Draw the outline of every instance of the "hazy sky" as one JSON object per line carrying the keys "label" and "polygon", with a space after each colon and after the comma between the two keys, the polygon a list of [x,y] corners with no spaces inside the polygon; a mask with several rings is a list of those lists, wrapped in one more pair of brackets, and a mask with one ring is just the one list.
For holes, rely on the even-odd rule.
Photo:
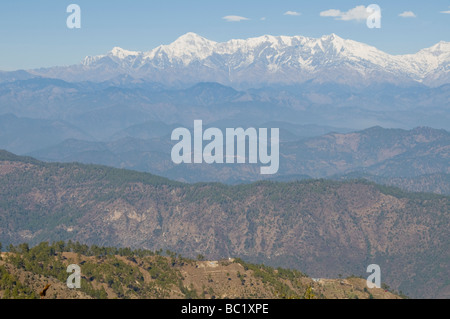
{"label": "hazy sky", "polygon": [[[288,0],[269,1],[261,0],[207,0],[167,0],[161,1],[123,0],[17,0],[0,2],[0,70],[11,70],[74,64],[79,63],[85,56],[103,54],[118,46],[129,50],[148,51],[161,44],[171,43],[184,33],[194,32],[214,41],[226,41],[233,38],[247,38],[266,34],[277,35],[300,35],[314,37],[334,33],[342,37],[366,43],[392,54],[414,53],[423,48],[431,46],[442,40],[450,41],[450,0],[414,1],[409,0],[381,1],[336,1],[326,0],[310,1]],[[367,6],[374,3],[382,8],[382,29],[369,29],[359,15],[358,6]],[[81,6],[81,29],[69,29],[66,25],[66,8],[71,2]]]}

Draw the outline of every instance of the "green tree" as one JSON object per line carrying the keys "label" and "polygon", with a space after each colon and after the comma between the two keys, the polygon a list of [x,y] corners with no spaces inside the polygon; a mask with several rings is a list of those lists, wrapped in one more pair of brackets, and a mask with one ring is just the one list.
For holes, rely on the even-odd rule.
{"label": "green tree", "polygon": [[305,292],[304,294],[304,298],[307,299],[313,299],[315,298],[315,294],[313,293],[312,286],[309,286]]}
{"label": "green tree", "polygon": [[54,244],[56,247],[57,252],[61,253],[65,251],[65,242],[63,241],[59,241]]}
{"label": "green tree", "polygon": [[24,244],[20,244],[18,247],[20,253],[23,254],[28,253],[29,251],[29,245],[26,243],[22,243]]}

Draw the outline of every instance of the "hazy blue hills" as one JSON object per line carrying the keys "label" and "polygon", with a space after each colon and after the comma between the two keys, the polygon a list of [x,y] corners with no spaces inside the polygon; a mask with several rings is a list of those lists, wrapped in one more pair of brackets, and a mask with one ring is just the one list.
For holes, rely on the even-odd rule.
{"label": "hazy blue hills", "polygon": [[[98,138],[105,138],[101,129],[107,130],[111,126],[118,131],[132,125],[141,124],[146,121],[161,121],[167,124],[178,123],[191,126],[194,119],[202,119],[208,123],[225,120],[233,120],[239,124],[248,126],[273,121],[281,121],[304,125],[313,124],[326,126],[362,129],[373,126],[409,128],[421,126],[450,129],[448,109],[450,90],[448,85],[432,88],[417,84],[413,86],[378,85],[366,88],[356,88],[347,85],[307,83],[293,86],[279,86],[239,91],[216,83],[202,83],[182,88],[169,88],[158,86],[151,82],[121,84],[85,82],[72,83],[51,79],[36,78],[28,80],[0,83],[0,114],[13,114],[20,117],[55,119],[64,120],[78,127],[90,116],[100,122],[90,123],[80,128]],[[119,117],[125,119],[121,122],[117,121]]]}
{"label": "hazy blue hills", "polygon": [[34,78],[39,76],[34,75],[24,70],[19,70],[15,71],[9,71],[11,72],[4,71],[0,71],[0,83],[7,82],[12,82],[20,80],[25,80]]}
{"label": "hazy blue hills", "polygon": [[[29,78],[22,71],[0,84],[0,147],[23,155],[28,154],[47,161],[95,163],[150,172],[186,182],[215,181],[230,183],[250,182],[261,179],[258,167],[250,165],[233,166],[225,165],[174,165],[169,157],[173,143],[170,139],[171,130],[181,126],[191,128],[194,120],[202,119],[205,127],[217,127],[223,130],[228,127],[276,127],[280,129],[281,154],[279,176],[309,176],[318,178],[349,174],[355,172],[386,178],[410,178],[414,190],[429,190],[417,188],[415,177],[449,173],[448,133],[450,120],[448,109],[450,95],[449,84],[431,88],[417,83],[400,86],[393,84],[378,83],[368,87],[358,87],[345,84],[305,82],[300,85],[283,85],[246,89],[238,89],[212,82],[204,82],[186,86],[168,86],[123,75],[101,82],[67,82],[63,80],[37,77]],[[403,129],[385,129],[381,127],[397,127]],[[403,182],[397,185],[402,187],[408,183]]]}
{"label": "hazy blue hills", "polygon": [[[373,176],[377,182],[382,182],[415,191],[430,191],[448,194],[448,181],[443,177],[450,172],[450,132],[423,127],[411,130],[389,129],[374,127],[366,130],[347,133],[329,133],[321,136],[297,138],[294,142],[290,138],[297,136],[288,129],[300,134],[303,128],[287,124],[287,129],[281,131],[280,158],[280,170],[276,176],[260,176],[259,166],[250,164],[230,165],[187,164],[175,165],[171,160],[170,153],[175,142],[171,141],[169,135],[146,139],[138,138],[123,134],[121,139],[108,142],[93,142],[71,139],[45,149],[30,153],[34,157],[48,161],[94,163],[155,173],[173,179],[187,182],[218,181],[232,184],[259,180],[265,178],[280,180],[294,180],[296,176],[307,176],[315,178],[334,178],[338,176],[346,176],[356,172],[362,176]],[[419,177],[426,176],[442,179],[436,187],[425,186]],[[155,131],[166,135],[168,127],[150,122],[147,128],[156,127]],[[141,134],[146,125],[126,131]],[[283,138],[283,131],[289,132],[288,138]]]}
{"label": "hazy blue hills", "polygon": [[19,154],[22,154],[38,150],[44,147],[49,147],[62,142],[69,138],[74,138],[87,140],[91,140],[92,137],[73,125],[61,120],[38,119],[24,118],[19,118],[12,114],[0,115],[0,147]]}

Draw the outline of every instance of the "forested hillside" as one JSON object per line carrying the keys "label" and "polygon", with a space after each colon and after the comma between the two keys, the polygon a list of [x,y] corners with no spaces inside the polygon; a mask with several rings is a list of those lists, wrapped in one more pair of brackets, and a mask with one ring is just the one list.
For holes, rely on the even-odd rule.
{"label": "forested hillside", "polygon": [[384,281],[397,290],[401,290],[412,297],[449,297],[449,247],[448,228],[449,222],[450,198],[439,195],[416,193],[406,193],[396,188],[384,187],[362,180],[340,182],[323,180],[309,180],[287,183],[265,182],[235,186],[205,183],[192,185],[175,182],[149,174],[98,166],[77,164],[48,164],[2,152],[0,163],[0,241],[6,245],[27,242],[32,246],[44,241],[70,240],[102,246],[128,247],[154,250],[167,249],[191,258],[201,254],[211,260],[241,258],[249,262],[299,269],[313,277],[337,278],[339,274],[365,276],[366,267],[373,262],[381,266]]}

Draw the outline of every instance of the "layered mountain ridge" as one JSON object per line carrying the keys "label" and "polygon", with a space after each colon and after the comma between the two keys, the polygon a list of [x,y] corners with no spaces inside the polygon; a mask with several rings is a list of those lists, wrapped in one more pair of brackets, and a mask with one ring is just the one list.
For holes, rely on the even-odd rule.
{"label": "layered mountain ridge", "polygon": [[0,240],[6,248],[11,243],[16,245],[24,242],[35,245],[43,241],[70,240],[90,244],[158,250],[170,250],[188,257],[203,255],[210,260],[226,259],[238,257],[249,262],[299,269],[316,278],[335,278],[340,274],[347,276],[352,274],[366,276],[367,266],[374,263],[380,265],[384,282],[412,297],[427,298],[448,298],[450,292],[448,282],[448,230],[450,197],[432,194],[406,193],[394,188],[380,186],[362,180],[341,182],[320,180],[284,183],[262,182],[247,185],[227,186],[215,183],[184,184],[153,175],[94,165],[46,163],[0,151]]}
{"label": "layered mountain ridge", "polygon": [[450,82],[450,43],[442,41],[436,45],[413,54],[403,55],[390,55],[372,46],[352,40],[347,40],[333,34],[317,38],[312,38],[301,36],[274,36],[268,35],[246,39],[233,39],[226,42],[215,42],[191,32],[180,37],[169,45],[161,45],[147,52],[130,51],[116,47],[106,54],[86,57],[81,64],[65,67],[57,67],[29,71],[36,75],[62,79],[68,81],[107,81],[121,75],[128,75],[134,78],[174,85],[178,83],[190,84],[206,81],[211,81],[236,87],[255,87],[273,84],[297,84],[311,81],[319,83],[334,82],[350,85],[370,85],[376,83],[412,84],[416,82],[434,87],[442,85]]}

